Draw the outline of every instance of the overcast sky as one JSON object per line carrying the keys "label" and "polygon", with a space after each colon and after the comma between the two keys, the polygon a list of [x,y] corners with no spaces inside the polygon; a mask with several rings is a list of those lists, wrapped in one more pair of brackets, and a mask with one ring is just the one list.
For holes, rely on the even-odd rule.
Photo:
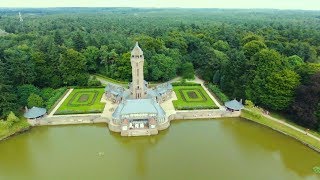
{"label": "overcast sky", "polygon": [[171,7],[194,8],[263,8],[286,9],[293,9],[316,10],[320,10],[320,0],[0,0],[0,7]]}

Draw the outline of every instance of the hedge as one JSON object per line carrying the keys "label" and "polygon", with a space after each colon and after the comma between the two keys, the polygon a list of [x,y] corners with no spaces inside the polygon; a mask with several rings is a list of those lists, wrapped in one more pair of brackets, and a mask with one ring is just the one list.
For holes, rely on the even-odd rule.
{"label": "hedge", "polygon": [[56,89],[53,94],[54,94],[51,98],[50,97],[46,103],[46,108],[50,113],[51,109],[53,106],[60,98],[67,90],[67,88],[65,87],[61,87],[63,88]]}
{"label": "hedge", "polygon": [[209,84],[208,87],[216,96],[220,101],[220,102],[224,102],[223,103],[231,100],[221,91],[217,85]]}

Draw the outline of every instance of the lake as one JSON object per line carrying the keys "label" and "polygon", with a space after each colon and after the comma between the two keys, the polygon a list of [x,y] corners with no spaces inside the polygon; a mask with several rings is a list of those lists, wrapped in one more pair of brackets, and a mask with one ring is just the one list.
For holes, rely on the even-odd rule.
{"label": "lake", "polygon": [[319,154],[291,138],[255,123],[239,118],[232,118],[228,119],[172,121],[170,128],[155,136],[145,137],[122,137],[118,134],[110,132],[106,125],[81,125],[37,127],[26,133],[11,138],[5,141],[0,142],[0,179],[11,180],[76,179],[110,179],[114,180],[123,179],[172,179],[176,180],[213,179],[273,179],[286,179],[290,180],[299,179],[319,179],[320,176],[315,174],[312,169],[315,166],[320,166],[320,154]]}

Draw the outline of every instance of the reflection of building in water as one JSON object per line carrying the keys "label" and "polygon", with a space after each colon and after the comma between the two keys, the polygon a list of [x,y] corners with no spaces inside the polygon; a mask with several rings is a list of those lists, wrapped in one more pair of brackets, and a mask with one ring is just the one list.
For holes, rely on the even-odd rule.
{"label": "reflection of building in water", "polygon": [[106,98],[114,102],[115,103],[120,103],[113,113],[111,122],[109,123],[109,127],[112,131],[121,132],[121,136],[132,136],[149,135],[158,134],[158,130],[167,128],[169,125],[165,112],[159,104],[171,98],[172,90],[172,86],[170,83],[166,83],[159,85],[153,89],[148,88],[148,83],[144,79],[143,71],[144,59],[143,52],[137,42],[131,53],[132,81],[127,89],[117,85],[109,83],[105,89]]}

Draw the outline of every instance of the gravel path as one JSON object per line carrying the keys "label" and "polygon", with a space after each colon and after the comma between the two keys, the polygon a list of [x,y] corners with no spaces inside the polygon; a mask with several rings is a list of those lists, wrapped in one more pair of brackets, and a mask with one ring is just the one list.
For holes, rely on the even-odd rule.
{"label": "gravel path", "polygon": [[62,104],[65,100],[71,93],[73,90],[73,88],[69,89],[68,91],[65,95],[55,107],[47,117],[52,117],[54,114]]}

